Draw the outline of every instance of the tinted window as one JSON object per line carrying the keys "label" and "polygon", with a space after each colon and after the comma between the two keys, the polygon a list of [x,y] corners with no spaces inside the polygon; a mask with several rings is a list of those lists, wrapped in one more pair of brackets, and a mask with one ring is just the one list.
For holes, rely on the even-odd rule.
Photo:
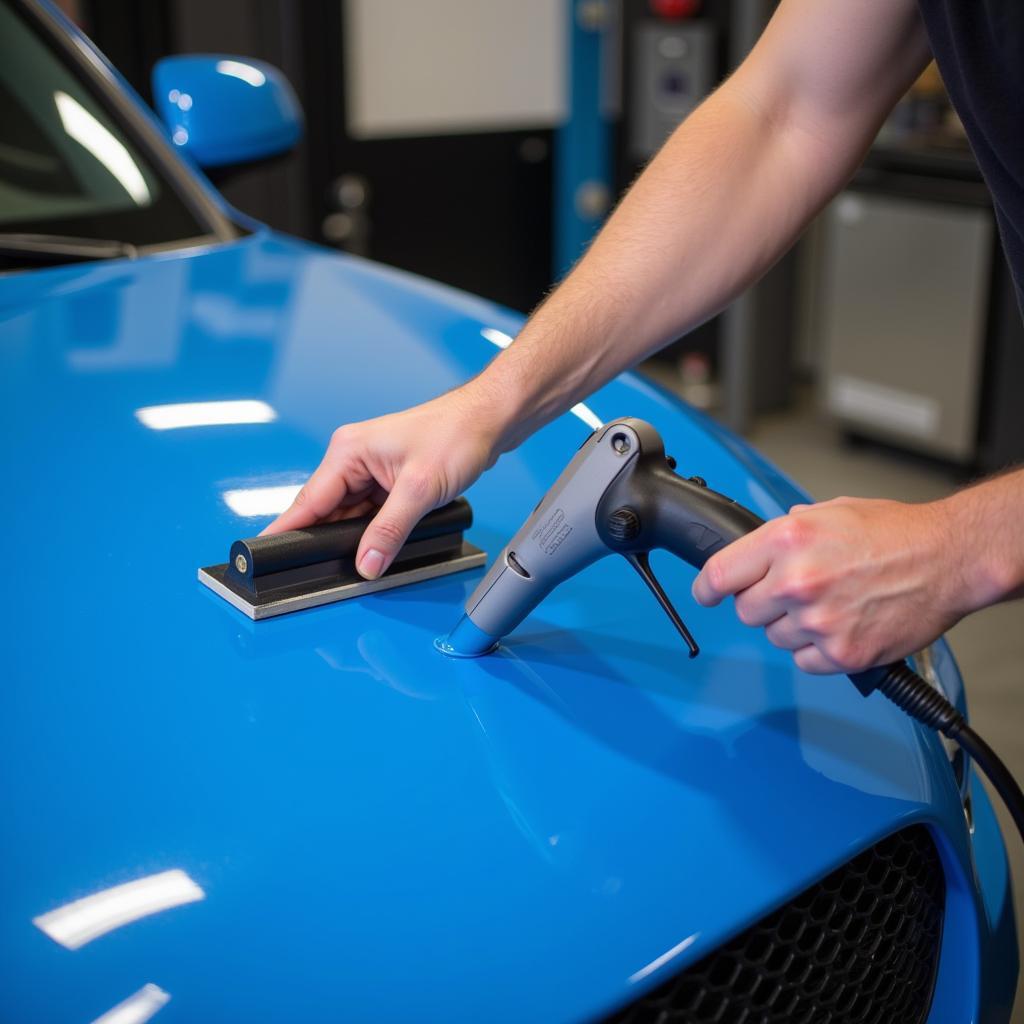
{"label": "tinted window", "polygon": [[145,158],[129,136],[67,63],[6,3],[0,5],[0,231],[55,233],[121,240],[140,245],[168,242],[205,234],[208,229],[199,223],[170,185]]}

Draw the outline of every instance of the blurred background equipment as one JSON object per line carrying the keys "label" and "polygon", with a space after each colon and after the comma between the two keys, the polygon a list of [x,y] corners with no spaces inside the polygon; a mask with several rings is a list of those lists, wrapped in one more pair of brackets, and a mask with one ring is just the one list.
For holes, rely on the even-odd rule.
{"label": "blurred background equipment", "polygon": [[1024,456],[1024,414],[1011,393],[1024,371],[1024,348],[1020,314],[999,242],[990,197],[933,63],[888,118],[862,169],[822,217],[815,260],[803,285],[811,309],[806,351],[821,350],[816,362],[822,407],[851,434],[882,441],[964,466],[992,471]]}
{"label": "blurred background equipment", "polygon": [[[142,6],[123,0],[66,0],[67,7],[151,102],[150,70],[159,58],[182,52],[244,53],[280,68],[295,88],[307,118],[306,139],[290,157],[216,175],[218,184],[237,207],[283,230],[452,284],[527,311],[569,270],[620,195],[676,125],[749,53],[774,9],[774,0],[455,0],[325,0],[301,5],[279,0],[158,0]],[[1024,370],[1024,334],[985,187],[934,66],[894,109],[858,175],[786,257],[727,309],[657,355],[645,367],[651,376],[743,432],[765,414],[814,403],[843,438],[872,441],[937,460],[962,474],[998,468],[1024,456],[1024,412],[1013,391]]]}

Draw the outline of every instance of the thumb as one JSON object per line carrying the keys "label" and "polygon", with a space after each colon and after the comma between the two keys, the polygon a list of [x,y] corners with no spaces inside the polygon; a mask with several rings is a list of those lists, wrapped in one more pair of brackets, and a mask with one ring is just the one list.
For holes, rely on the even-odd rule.
{"label": "thumb", "polygon": [[420,518],[435,505],[426,488],[411,479],[408,474],[398,477],[393,488],[377,514],[365,529],[357,551],[356,566],[360,575],[370,580],[378,578],[390,565]]}

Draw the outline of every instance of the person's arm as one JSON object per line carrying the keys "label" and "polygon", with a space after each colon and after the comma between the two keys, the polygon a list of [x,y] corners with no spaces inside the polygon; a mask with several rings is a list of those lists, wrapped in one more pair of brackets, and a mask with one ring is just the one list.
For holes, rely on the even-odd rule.
{"label": "person's arm", "polygon": [[783,0],[759,42],[738,70],[678,128],[630,190],[569,277],[537,311],[509,349],[487,371],[488,382],[513,401],[511,425],[501,442],[509,448],[614,376],[716,314],[775,263],[824,204],[838,192],[859,165],[885,117],[927,63],[930,53],[915,1],[906,0]]}
{"label": "person's arm", "polygon": [[793,653],[798,667],[813,673],[848,673],[895,660],[921,649],[970,612],[1024,594],[1024,469],[973,486],[938,502],[916,505],[877,500],[841,498],[815,505],[799,505],[710,558],[693,586],[694,597],[703,605],[714,605],[733,593],[737,615],[748,625],[765,627],[770,642]]}
{"label": "person's arm", "polygon": [[628,366],[712,316],[777,260],[822,205],[840,189],[861,159],[883,119],[928,60],[928,47],[914,0],[783,0],[758,44],[740,68],[679,127],[631,189],[572,273],[536,312],[514,342],[482,374],[450,394],[403,413],[341,428],[333,437],[325,457],[292,506],[267,529],[276,532],[383,504],[361,539],[356,565],[365,576],[375,577],[390,563],[416,521],[429,509],[454,497],[499,455]]}

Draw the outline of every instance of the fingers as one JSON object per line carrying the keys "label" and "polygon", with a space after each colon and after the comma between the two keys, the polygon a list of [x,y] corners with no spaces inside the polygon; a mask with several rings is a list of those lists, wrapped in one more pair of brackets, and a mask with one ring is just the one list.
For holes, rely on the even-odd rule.
{"label": "fingers", "polygon": [[787,609],[784,602],[775,594],[770,575],[736,594],[734,603],[737,617],[746,625],[754,627],[766,626],[786,614]]}
{"label": "fingers", "polygon": [[323,523],[332,523],[347,519],[362,517],[376,512],[383,504],[387,498],[388,492],[374,482],[356,492],[349,489],[337,509],[319,521]]}
{"label": "fingers", "polygon": [[[357,506],[381,492],[379,484],[368,470],[358,448],[352,444],[351,427],[343,427],[336,431],[320,464],[296,496],[291,505],[260,533],[273,534],[295,529],[301,529],[316,523],[344,517],[335,515],[338,511]],[[356,514],[347,510],[346,515]]]}
{"label": "fingers", "polygon": [[772,534],[770,529],[775,523],[769,523],[730,544],[709,559],[694,582],[692,592],[694,599],[700,604],[708,607],[717,605],[725,597],[746,589],[763,579],[771,565],[773,556]]}
{"label": "fingers", "polygon": [[263,530],[261,534],[274,534],[310,526],[326,518],[336,510],[346,496],[348,487],[345,476],[328,453],[317,469],[298,493],[290,506]]}
{"label": "fingers", "polygon": [[785,650],[795,651],[812,644],[818,639],[817,635],[800,625],[798,620],[794,615],[784,614],[767,625],[765,631],[768,640],[776,647]]}
{"label": "fingers", "polygon": [[797,667],[807,673],[820,675],[837,674],[843,674],[845,670],[829,658],[816,647],[812,645],[807,645],[795,651],[793,657]]}
{"label": "fingers", "polygon": [[823,651],[831,648],[822,643],[822,633],[810,628],[807,607],[815,599],[816,577],[796,557],[813,537],[814,525],[805,513],[811,506],[797,505],[786,515],[770,522],[725,548],[709,559],[693,584],[693,596],[701,605],[714,606],[730,595],[735,595],[735,610],[741,621],[752,627],[765,627],[767,639],[775,646],[791,652],[798,667],[811,674],[835,674],[845,670]]}
{"label": "fingers", "polygon": [[356,568],[366,579],[376,579],[388,568],[412,529],[423,515],[438,504],[439,496],[424,479],[407,470],[396,481],[393,488],[377,514],[364,531],[356,557]]}
{"label": "fingers", "polygon": [[371,499],[364,499],[352,504],[346,502],[332,513],[319,522],[324,523],[333,523],[349,519],[362,517],[374,512],[379,508],[382,502],[375,501]]}

